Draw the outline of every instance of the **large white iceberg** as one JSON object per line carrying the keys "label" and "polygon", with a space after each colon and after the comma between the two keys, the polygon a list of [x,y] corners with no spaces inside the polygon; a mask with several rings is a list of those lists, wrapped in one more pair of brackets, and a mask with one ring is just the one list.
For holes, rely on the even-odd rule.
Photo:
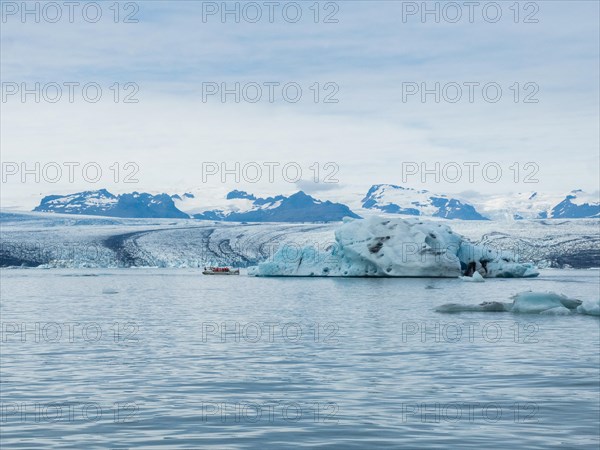
{"label": "large white iceberg", "polygon": [[519,263],[516,257],[507,252],[501,252],[469,243],[461,236],[453,232],[447,225],[415,219],[387,218],[373,216],[366,219],[345,219],[343,224],[335,231],[335,242],[323,250],[316,245],[299,248],[289,245],[282,245],[270,260],[249,269],[248,274],[258,276],[334,276],[357,277],[459,277],[470,267],[486,277],[532,277],[540,274],[532,264]]}

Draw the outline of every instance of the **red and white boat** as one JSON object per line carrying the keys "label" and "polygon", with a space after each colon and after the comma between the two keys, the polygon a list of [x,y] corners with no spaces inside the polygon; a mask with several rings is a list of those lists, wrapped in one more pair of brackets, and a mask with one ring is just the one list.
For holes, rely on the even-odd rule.
{"label": "red and white boat", "polygon": [[232,269],[228,267],[205,267],[202,273],[205,275],[239,275],[241,270],[237,269]]}

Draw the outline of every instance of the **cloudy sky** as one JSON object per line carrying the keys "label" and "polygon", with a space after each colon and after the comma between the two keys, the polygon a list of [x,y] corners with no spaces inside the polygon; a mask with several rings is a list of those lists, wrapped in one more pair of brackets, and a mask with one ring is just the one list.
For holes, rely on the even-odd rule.
{"label": "cloudy sky", "polygon": [[[241,13],[222,16],[223,2],[169,1],[122,2],[117,11],[112,2],[81,3],[71,12],[64,3],[27,3],[32,12],[23,16],[21,2],[2,2],[1,47],[2,102],[1,106],[2,206],[34,206],[43,195],[106,187],[113,192],[148,191],[182,192],[194,188],[210,192],[236,187],[259,193],[286,193],[302,188],[324,198],[339,198],[352,193],[365,193],[371,184],[391,183],[440,192],[503,193],[535,190],[565,193],[575,188],[598,190],[599,156],[599,2],[591,1],[497,2],[481,2],[470,11],[465,3],[427,2],[427,7],[440,12],[422,15],[423,2],[378,1],[288,2],[227,3],[227,8]],[[240,184],[232,173],[223,181],[220,173],[224,163],[232,171],[240,163]],[[39,180],[31,173],[22,178],[24,167],[34,173],[39,162]],[[234,92],[239,84],[239,103],[235,93],[221,95],[222,87]],[[103,95],[93,104],[96,86]],[[66,83],[73,83],[73,102]],[[92,83],[85,96],[81,86]],[[96,182],[95,167],[103,172]],[[84,177],[82,166],[92,167]],[[41,96],[36,103],[36,82]]]}

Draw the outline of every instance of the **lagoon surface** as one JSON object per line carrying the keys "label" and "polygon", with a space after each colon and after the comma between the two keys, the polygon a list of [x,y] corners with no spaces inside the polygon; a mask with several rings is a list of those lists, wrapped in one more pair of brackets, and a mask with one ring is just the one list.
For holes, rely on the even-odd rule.
{"label": "lagoon surface", "polygon": [[512,295],[525,291],[551,291],[583,300],[597,300],[600,293],[598,270],[544,270],[537,279],[489,279],[484,283],[467,283],[452,279],[375,279],[208,277],[193,269],[2,269],[1,278],[2,351],[1,356],[2,448],[200,448],[229,449],[313,447],[318,448],[585,448],[599,448],[600,399],[600,318],[581,314],[564,316],[486,312],[438,313],[433,310],[444,303],[476,304],[485,301],[509,302]]}

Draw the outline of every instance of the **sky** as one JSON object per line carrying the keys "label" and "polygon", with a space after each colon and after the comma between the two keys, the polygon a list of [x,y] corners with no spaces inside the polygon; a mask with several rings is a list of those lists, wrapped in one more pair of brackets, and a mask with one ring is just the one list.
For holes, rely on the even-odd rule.
{"label": "sky", "polygon": [[105,188],[115,193],[136,191],[181,193],[194,189],[209,196],[235,188],[261,194],[289,193],[301,189],[325,199],[365,194],[372,184],[389,183],[444,193],[493,194],[536,191],[565,194],[575,188],[597,192],[600,172],[599,55],[599,5],[598,1],[479,2],[471,9],[463,2],[346,1],[330,2],[213,2],[171,1],[129,2],[78,2],[71,12],[66,2],[26,2],[29,13],[23,15],[23,3],[2,1],[0,139],[2,167],[1,206],[30,209],[44,196]]}

